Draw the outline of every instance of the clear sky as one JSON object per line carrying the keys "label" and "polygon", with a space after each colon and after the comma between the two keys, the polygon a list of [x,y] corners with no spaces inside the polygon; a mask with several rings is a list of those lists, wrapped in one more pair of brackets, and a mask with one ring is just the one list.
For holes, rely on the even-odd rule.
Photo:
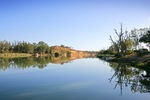
{"label": "clear sky", "polygon": [[82,50],[91,50],[96,51],[104,48],[106,49],[110,44],[109,35],[115,36],[114,28],[119,30],[121,21],[123,23],[123,27],[129,30],[133,28],[139,28],[150,27],[150,0],[0,0],[0,40],[7,40],[11,42],[15,40],[19,41],[36,42],[42,41],[46,42],[49,46],[56,45],[60,45],[62,44],[67,46],[71,46],[75,49]]}

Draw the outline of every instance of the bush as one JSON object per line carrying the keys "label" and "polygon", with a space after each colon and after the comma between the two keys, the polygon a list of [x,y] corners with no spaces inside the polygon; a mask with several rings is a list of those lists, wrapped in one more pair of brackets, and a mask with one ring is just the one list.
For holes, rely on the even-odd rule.
{"label": "bush", "polygon": [[138,56],[141,56],[149,53],[148,49],[140,49],[136,51]]}
{"label": "bush", "polygon": [[126,55],[134,54],[134,51],[132,50],[127,50]]}

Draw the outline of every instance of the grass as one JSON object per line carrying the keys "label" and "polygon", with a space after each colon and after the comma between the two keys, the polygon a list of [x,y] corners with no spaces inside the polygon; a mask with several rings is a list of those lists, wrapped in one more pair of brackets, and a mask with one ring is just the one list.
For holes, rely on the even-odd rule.
{"label": "grass", "polygon": [[22,53],[0,53],[0,57],[27,57],[32,56],[32,54]]}

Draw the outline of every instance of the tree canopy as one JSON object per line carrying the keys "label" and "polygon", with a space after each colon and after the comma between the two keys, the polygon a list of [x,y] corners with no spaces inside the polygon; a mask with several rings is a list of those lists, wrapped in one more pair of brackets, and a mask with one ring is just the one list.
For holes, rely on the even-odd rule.
{"label": "tree canopy", "polygon": [[142,42],[150,44],[150,30],[145,33],[147,34],[145,34],[141,37],[139,41]]}
{"label": "tree canopy", "polygon": [[0,53],[26,53],[30,54],[37,53],[50,53],[50,48],[52,48],[48,46],[47,43],[46,43],[42,41],[41,41],[37,43],[31,43],[23,41],[21,42],[22,41],[17,41],[11,42],[4,40],[5,41],[0,41]]}

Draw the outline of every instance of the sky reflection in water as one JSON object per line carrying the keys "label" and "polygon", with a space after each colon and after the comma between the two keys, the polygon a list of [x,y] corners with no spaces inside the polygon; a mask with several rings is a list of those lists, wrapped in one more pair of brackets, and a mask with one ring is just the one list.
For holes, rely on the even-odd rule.
{"label": "sky reflection in water", "polygon": [[[51,63],[48,58],[45,58],[45,64],[41,65],[36,62],[36,58],[33,65],[31,62],[30,63],[28,67],[26,64],[22,64],[22,62],[18,63],[14,63],[13,68],[12,65],[8,66],[2,66],[1,64],[0,75],[0,99],[3,100],[13,99],[13,100],[17,99],[24,100],[50,100],[48,99],[57,100],[81,100],[79,99],[94,100],[104,99],[106,100],[110,99],[117,100],[135,99],[138,100],[145,99],[145,100],[150,98],[150,97],[149,93],[139,93],[144,89],[148,91],[149,86],[143,86],[145,85],[139,82],[143,79],[139,79],[142,72],[144,71],[136,68],[132,68],[131,66],[127,67],[123,66],[119,68],[119,64],[113,64],[105,62],[96,58],[79,59],[75,60],[70,63],[66,63],[62,65],[61,64],[57,64]],[[132,80],[136,79],[138,84],[136,84]],[[33,60],[30,60],[28,57],[28,62]],[[131,83],[129,83],[127,79],[129,79]],[[134,92],[132,88],[136,88],[134,90]],[[136,71],[137,72],[132,72],[132,71]],[[141,89],[140,91],[140,87],[141,85]],[[126,71],[127,73],[123,72]],[[20,66],[22,65],[23,67]],[[8,68],[3,68],[6,67]],[[136,85],[135,87],[134,84]]]}

